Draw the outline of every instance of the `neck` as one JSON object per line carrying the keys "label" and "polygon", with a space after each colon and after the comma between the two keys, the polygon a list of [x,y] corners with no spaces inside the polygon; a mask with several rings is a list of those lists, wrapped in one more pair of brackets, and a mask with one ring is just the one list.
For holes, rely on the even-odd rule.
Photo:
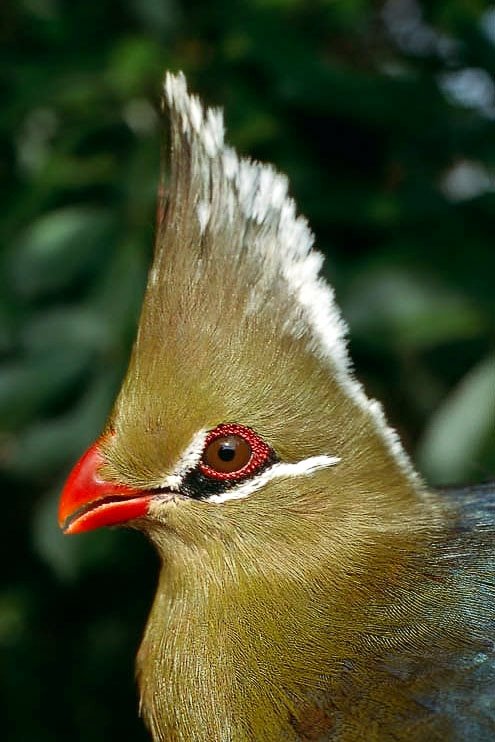
{"label": "neck", "polygon": [[[257,683],[258,669],[255,646],[240,639],[248,618],[231,594],[228,600],[220,584],[178,579],[174,569],[166,566],[162,569],[157,593],[138,658],[143,713],[156,741],[172,740],[194,742],[201,740],[238,740],[247,738],[245,727],[247,725],[255,738],[262,739],[272,723],[273,733],[269,739],[280,739],[279,712],[271,706],[281,704],[283,699],[267,699],[264,684]],[[235,709],[242,709],[245,720],[234,714]]]}
{"label": "neck", "polygon": [[[182,551],[181,558],[163,563],[156,595],[138,658],[138,666],[143,713],[156,741],[198,742],[203,740],[296,739],[290,719],[296,702],[291,697],[291,684],[283,676],[289,667],[279,668],[280,657],[286,653],[287,629],[279,620],[280,608],[275,606],[283,595],[272,596],[270,609],[261,586],[248,585],[248,576],[238,571],[230,571],[227,561],[219,571],[219,563],[209,564],[210,555],[187,554]],[[284,598],[297,605],[286,593]],[[295,639],[289,643],[297,648]]]}
{"label": "neck", "polygon": [[[404,674],[404,682],[394,684],[399,691],[393,711],[397,720],[417,707],[407,683],[417,683],[417,674],[408,671],[431,649],[431,638],[442,618],[436,609],[446,600],[438,593],[452,590],[452,585],[434,575],[422,556],[435,536],[434,532],[411,535],[409,531],[393,538],[393,555],[389,551],[390,533],[359,551],[354,543],[338,565],[325,559],[324,544],[307,545],[313,556],[311,571],[278,552],[271,562],[265,544],[258,554],[248,554],[251,572],[238,567],[244,561],[218,542],[206,549],[167,537],[157,593],[138,658],[142,709],[155,741],[199,742],[204,740],[319,739],[355,707],[348,699],[355,693],[358,706],[373,674],[374,707],[389,707],[390,671]],[[393,658],[407,652],[408,672],[395,666]],[[312,730],[323,731],[313,738],[304,733],[309,718]],[[445,625],[446,643],[454,627]],[[438,637],[438,652],[442,652],[442,636]]]}

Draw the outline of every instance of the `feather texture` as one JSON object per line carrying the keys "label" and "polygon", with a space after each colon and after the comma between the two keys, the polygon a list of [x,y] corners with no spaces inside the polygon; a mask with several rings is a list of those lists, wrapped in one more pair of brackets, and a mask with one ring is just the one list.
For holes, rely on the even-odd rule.
{"label": "feather texture", "polygon": [[[202,357],[211,362],[213,354],[233,357],[241,350],[252,352],[249,343],[254,332],[258,347],[263,343],[272,355],[284,340],[314,356],[353,405],[359,407],[383,441],[400,468],[418,490],[422,485],[394,430],[387,424],[380,403],[367,398],[361,385],[353,376],[346,346],[347,328],[334,299],[333,290],[320,275],[323,258],[313,247],[313,237],[304,218],[297,215],[294,201],[289,197],[287,179],[269,166],[238,157],[234,150],[225,145],[222,111],[204,108],[196,97],[188,94],[184,75],[168,75],[165,84],[165,102],[170,116],[171,138],[170,180],[167,189],[164,184],[155,254],[134,356],[137,373],[148,373],[142,367],[142,359],[166,357],[178,352],[175,348],[149,351],[150,345],[157,344],[157,336],[170,343],[174,340],[188,353],[201,345],[202,336],[210,340],[210,348],[202,348]],[[216,337],[230,343],[230,347],[217,348]]]}
{"label": "feather texture", "polygon": [[[101,441],[105,479],[156,493],[147,517],[136,523],[154,541],[163,562],[158,589],[138,658],[142,711],[155,741],[334,740],[338,742],[492,739],[495,734],[493,708],[494,659],[493,490],[444,495],[426,490],[376,402],[368,399],[351,372],[345,341],[346,330],[330,288],[320,276],[322,257],[312,248],[312,235],[287,194],[287,180],[269,167],[243,159],[223,143],[223,117],[188,94],[183,75],[167,76],[164,95],[171,122],[171,159],[168,189],[162,189],[155,255],[129,370],[109,422],[112,434]],[[200,458],[205,432],[230,421],[253,428],[279,457],[272,468],[230,490],[231,496],[203,500],[173,496]]]}

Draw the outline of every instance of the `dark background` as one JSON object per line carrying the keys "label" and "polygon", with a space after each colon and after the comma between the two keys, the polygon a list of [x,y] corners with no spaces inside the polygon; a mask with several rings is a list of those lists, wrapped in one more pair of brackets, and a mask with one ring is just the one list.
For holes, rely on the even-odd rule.
{"label": "dark background", "polygon": [[272,0],[187,2],[183,0],[2,0],[0,27],[0,138],[2,195],[0,261],[0,474],[1,490],[0,691],[2,739],[15,742],[145,740],[137,715],[132,664],[154,588],[158,561],[139,533],[109,530],[70,539],[59,534],[55,517],[58,492],[70,465],[100,430],[125,369],[152,248],[161,131],[158,102],[164,69],[185,70],[191,87],[210,103],[225,106],[229,140],[242,152],[273,163],[290,176],[293,194],[327,256],[326,269],[351,328],[351,349],[359,375],[371,394],[381,399],[423,473],[433,483],[483,480],[495,475],[495,9],[477,0],[440,0],[430,4],[407,0]]}

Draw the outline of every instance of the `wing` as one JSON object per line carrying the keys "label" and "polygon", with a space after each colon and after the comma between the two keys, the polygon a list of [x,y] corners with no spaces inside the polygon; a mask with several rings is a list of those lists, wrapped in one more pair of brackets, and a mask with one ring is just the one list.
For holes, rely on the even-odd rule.
{"label": "wing", "polygon": [[[434,736],[437,728],[448,730],[447,736],[439,739],[480,741],[495,740],[495,482],[482,485],[445,489],[439,493],[454,514],[453,526],[447,539],[432,546],[431,563],[432,575],[445,586],[445,601],[437,611],[438,643],[413,660],[405,654],[392,660],[389,669],[395,676],[404,680],[417,703]],[[411,739],[430,739],[420,732],[419,736],[411,735]]]}

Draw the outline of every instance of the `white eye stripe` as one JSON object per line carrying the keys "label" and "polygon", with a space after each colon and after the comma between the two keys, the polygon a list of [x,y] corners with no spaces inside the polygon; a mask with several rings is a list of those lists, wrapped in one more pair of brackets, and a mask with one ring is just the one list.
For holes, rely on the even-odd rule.
{"label": "white eye stripe", "polygon": [[[273,479],[309,475],[320,469],[336,465],[342,461],[340,457],[325,455],[318,455],[293,463],[278,462],[256,476],[244,481],[220,494],[207,497],[204,501],[219,504],[231,500],[244,499],[265,485]],[[181,457],[173,473],[164,478],[160,486],[173,492],[179,491],[185,476],[196,468],[201,459],[208,430],[202,429],[196,433]]]}
{"label": "white eye stripe", "polygon": [[201,458],[203,451],[206,438],[208,431],[203,429],[196,433],[188,446],[179,460],[173,473],[165,478],[160,486],[174,491],[178,490],[186,474],[196,468]]}
{"label": "white eye stripe", "polygon": [[245,499],[256,491],[263,487],[270,481],[277,478],[294,477],[309,475],[320,469],[336,465],[341,461],[340,457],[325,455],[320,455],[307,458],[295,463],[285,463],[281,462],[273,464],[270,468],[264,471],[260,474],[220,494],[205,498],[205,502],[220,504],[230,500],[234,500]]}

